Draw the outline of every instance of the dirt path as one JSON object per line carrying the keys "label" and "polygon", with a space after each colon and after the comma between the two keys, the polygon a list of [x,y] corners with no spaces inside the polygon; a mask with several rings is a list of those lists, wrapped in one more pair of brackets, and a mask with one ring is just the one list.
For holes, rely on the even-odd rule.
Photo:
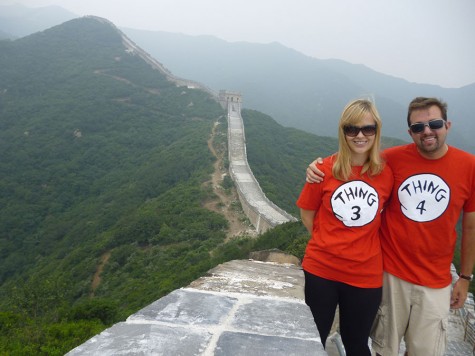
{"label": "dirt path", "polygon": [[[235,187],[234,186],[226,191],[222,185],[224,177],[229,174],[224,166],[224,156],[227,152],[225,145],[225,140],[223,144],[216,144],[216,138],[219,124],[218,120],[214,125],[209,139],[207,143],[210,151],[216,158],[214,165],[214,169],[209,181],[205,182],[204,185],[210,185],[215,196],[214,199],[209,200],[204,203],[205,208],[223,215],[229,223],[229,228],[226,235],[226,241],[234,237],[243,235],[252,236],[257,236],[257,232],[251,224],[242,210]],[[111,255],[110,250],[102,255],[92,280],[90,297],[94,297],[95,293],[101,282],[101,274]]]}
{"label": "dirt path", "polygon": [[107,263],[111,255],[111,254],[110,250],[101,256],[101,259],[92,280],[90,297],[94,297],[95,292],[101,282],[101,275],[105,266]]}
{"label": "dirt path", "polygon": [[244,214],[240,206],[238,196],[235,188],[233,186],[227,193],[222,186],[223,180],[228,173],[224,166],[224,156],[227,151],[225,147],[221,147],[215,144],[219,121],[214,124],[208,143],[209,151],[217,158],[214,164],[214,170],[209,181],[204,183],[211,185],[214,193],[218,199],[207,201],[204,205],[205,208],[218,213],[224,215],[229,224],[229,229],[227,233],[227,239],[245,234],[248,235],[256,235],[256,232]]}

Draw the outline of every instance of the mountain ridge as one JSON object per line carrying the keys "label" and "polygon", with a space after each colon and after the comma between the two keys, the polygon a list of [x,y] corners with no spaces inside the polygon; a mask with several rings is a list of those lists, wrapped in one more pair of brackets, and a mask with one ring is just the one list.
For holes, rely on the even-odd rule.
{"label": "mountain ridge", "polygon": [[[470,136],[465,129],[474,127],[475,123],[467,119],[475,109],[473,102],[467,98],[475,96],[475,83],[458,89],[444,88],[435,85],[411,83],[406,80],[377,72],[361,64],[357,65],[336,59],[319,59],[311,57],[277,43],[261,44],[242,42],[228,42],[209,36],[191,36],[161,31],[145,31],[123,28],[124,32],[153,56],[160,58],[161,62],[174,73],[180,76],[194,79],[212,88],[232,88],[243,94],[245,107],[267,113],[283,126],[294,127],[323,136],[335,136],[337,123],[342,108],[349,101],[357,97],[370,97],[375,101],[383,120],[383,134],[410,141],[405,118],[409,101],[418,96],[431,96],[440,97],[449,103],[449,117],[454,122],[448,142],[471,152],[475,152]],[[187,60],[192,55],[193,61]]]}

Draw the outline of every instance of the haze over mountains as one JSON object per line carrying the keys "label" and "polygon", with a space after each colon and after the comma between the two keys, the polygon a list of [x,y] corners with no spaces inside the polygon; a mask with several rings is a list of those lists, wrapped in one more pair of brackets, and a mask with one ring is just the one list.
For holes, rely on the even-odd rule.
{"label": "haze over mountains", "polygon": [[[475,110],[475,83],[458,89],[448,89],[437,86],[411,83],[401,79],[379,73],[361,65],[355,65],[339,60],[321,60],[309,57],[276,43],[266,44],[258,44],[239,42],[231,43],[209,36],[190,36],[172,33],[126,29],[122,29],[130,38],[162,63],[176,75],[185,78],[198,81],[216,91],[223,88],[239,91],[243,94],[245,107],[255,109],[268,114],[284,126],[294,127],[320,135],[335,136],[337,122],[343,106],[350,100],[357,97],[368,96],[374,99],[384,120],[383,135],[408,140],[406,121],[406,112],[408,101],[417,96],[435,96],[443,99],[449,103],[449,117],[454,121],[448,142],[475,153],[475,146],[470,134],[475,128],[475,121],[471,118]],[[27,17],[16,16],[16,21],[26,21]],[[11,27],[0,27],[2,31],[12,31]]]}
{"label": "haze over mountains", "polygon": [[469,99],[475,97],[475,84],[458,89],[448,89],[437,86],[411,83],[404,80],[379,73],[361,65],[355,65],[339,60],[321,60],[309,57],[276,43],[266,45],[247,43],[230,43],[208,36],[199,36],[195,37],[177,34],[124,29],[125,33],[177,75],[196,80],[205,84],[213,89],[224,88],[232,88],[243,93],[245,106],[267,113],[283,125],[294,127],[320,135],[335,136],[338,118],[344,105],[353,98],[365,96],[374,99],[383,118],[383,135],[409,140],[406,121],[407,105],[415,96],[430,96],[441,97],[449,103],[449,115],[454,121],[450,138],[452,143],[474,152],[471,135],[465,129],[475,129],[475,121],[471,119],[475,108],[474,100]]}
{"label": "haze over mountains", "polygon": [[31,8],[16,4],[17,5],[0,6],[0,38],[8,38],[13,39],[25,36],[36,32],[41,31],[69,20],[78,17],[78,16],[58,6],[51,6],[35,8]]}

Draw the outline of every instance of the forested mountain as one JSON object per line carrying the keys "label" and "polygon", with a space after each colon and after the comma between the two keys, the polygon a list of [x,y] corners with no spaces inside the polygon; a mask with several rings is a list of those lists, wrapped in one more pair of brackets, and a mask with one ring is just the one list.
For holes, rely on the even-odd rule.
{"label": "forested mountain", "polygon": [[[206,140],[213,122],[224,113],[219,105],[202,92],[177,88],[137,57],[125,52],[119,35],[114,28],[93,19],[82,19],[12,42],[1,43],[1,118],[2,184],[1,188],[2,210],[0,220],[8,233],[2,247],[8,257],[2,257],[2,281],[39,262],[24,252],[30,249],[40,256],[48,254],[53,246],[62,245],[60,256],[92,239],[100,249],[115,247],[128,239],[127,234],[112,232],[120,219],[133,220],[132,212],[146,201],[151,207],[154,198],[175,188],[183,190],[182,183],[194,179],[199,182],[210,171],[211,155],[206,146]],[[184,207],[191,210],[194,203],[199,202],[200,195],[186,192],[194,197]],[[84,225],[76,224],[86,213],[90,215]],[[180,169],[185,161],[189,170]],[[88,269],[80,268],[82,274]]]}

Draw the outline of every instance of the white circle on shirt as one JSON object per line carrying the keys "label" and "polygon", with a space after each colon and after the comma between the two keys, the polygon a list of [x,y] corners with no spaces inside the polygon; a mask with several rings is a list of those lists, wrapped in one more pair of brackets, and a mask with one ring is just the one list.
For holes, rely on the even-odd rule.
{"label": "white circle on shirt", "polygon": [[334,215],[346,226],[351,227],[356,227],[363,226],[373,221],[378,211],[379,203],[379,196],[376,190],[364,181],[352,181],[345,183],[336,189],[331,198],[331,204]]}
{"label": "white circle on shirt", "polygon": [[447,208],[450,200],[450,188],[444,180],[438,176],[433,174],[418,174],[408,178],[398,187],[398,196],[401,208],[401,212],[408,218],[417,222],[424,222],[431,221],[441,216]]}

